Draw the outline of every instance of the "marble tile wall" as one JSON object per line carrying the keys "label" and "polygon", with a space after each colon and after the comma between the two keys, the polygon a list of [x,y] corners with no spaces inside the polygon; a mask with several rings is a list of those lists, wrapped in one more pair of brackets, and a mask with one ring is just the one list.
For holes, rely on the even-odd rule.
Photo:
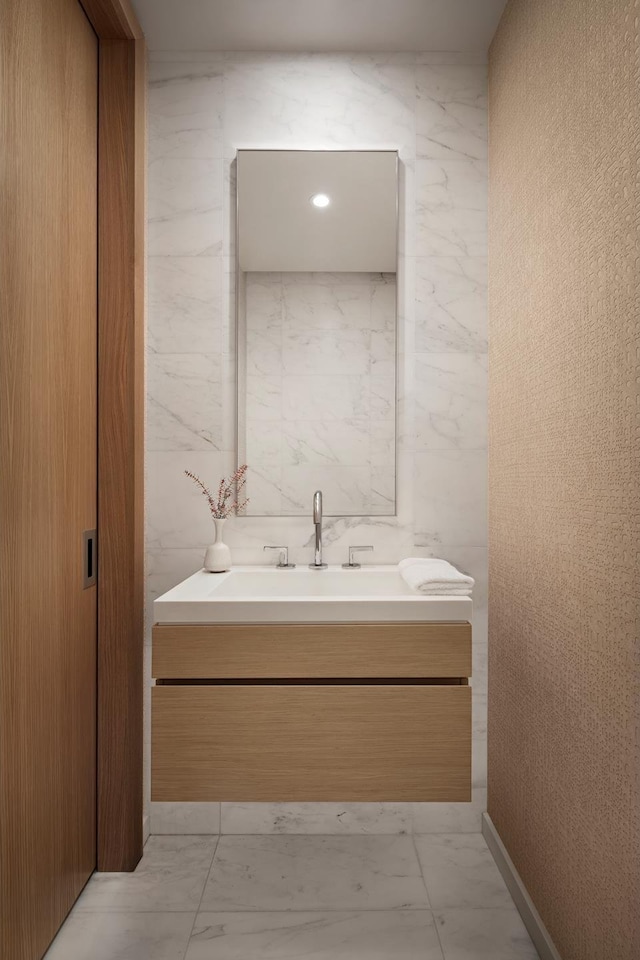
{"label": "marble tile wall", "polygon": [[[260,832],[338,829],[341,822],[362,833],[380,824],[430,833],[475,809],[474,830],[483,805],[486,776],[486,68],[481,58],[453,54],[331,55],[190,54],[152,53],[149,100],[149,332],[148,336],[147,543],[149,601],[199,567],[212,533],[200,495],[182,474],[186,467],[213,481],[233,467],[235,455],[234,159],[237,148],[398,149],[400,157],[397,504],[396,516],[329,518],[325,525],[325,555],[330,563],[343,563],[350,543],[373,543],[373,562],[390,563],[409,555],[441,555],[476,577],[474,628],[474,807],[424,805],[396,816],[396,804],[377,812],[347,805],[347,813],[297,805],[222,806],[222,831]],[[312,518],[304,517],[246,517],[230,520],[226,527],[236,563],[263,563],[263,544],[288,542],[293,562],[306,562],[312,554]],[[162,807],[151,828],[190,831],[187,814]],[[193,815],[217,823],[220,809]]]}
{"label": "marble tile wall", "polygon": [[238,433],[239,459],[250,464],[246,490],[249,501],[247,516],[308,516],[314,490],[323,490],[325,516],[388,515],[395,514],[395,448],[396,284],[394,274],[358,273],[249,273],[243,274],[244,294],[238,342],[242,357],[239,391],[241,400]]}

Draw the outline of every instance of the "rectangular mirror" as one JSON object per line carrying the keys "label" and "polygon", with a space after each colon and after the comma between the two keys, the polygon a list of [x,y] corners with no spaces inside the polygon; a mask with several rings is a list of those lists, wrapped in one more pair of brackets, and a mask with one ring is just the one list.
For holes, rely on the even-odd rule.
{"label": "rectangular mirror", "polygon": [[240,150],[237,157],[238,460],[247,463],[247,516],[308,516],[314,491],[323,490],[325,516],[394,515],[396,476],[396,312],[398,159],[395,151],[314,151]]}

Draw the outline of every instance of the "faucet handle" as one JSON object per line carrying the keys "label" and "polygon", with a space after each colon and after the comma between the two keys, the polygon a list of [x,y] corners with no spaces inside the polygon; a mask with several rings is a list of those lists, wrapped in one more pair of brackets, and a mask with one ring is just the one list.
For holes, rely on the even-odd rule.
{"label": "faucet handle", "polygon": [[373,551],[374,547],[371,545],[357,545],[355,546],[349,546],[348,552],[349,562],[342,565],[342,569],[357,569],[361,567],[361,564],[354,561],[354,556],[356,552]]}
{"label": "faucet handle", "polygon": [[273,550],[279,551],[279,559],[277,565],[276,565],[278,569],[291,569],[295,568],[295,564],[289,563],[288,556],[288,547],[283,545],[279,546],[273,546],[265,545],[263,548],[264,551]]}

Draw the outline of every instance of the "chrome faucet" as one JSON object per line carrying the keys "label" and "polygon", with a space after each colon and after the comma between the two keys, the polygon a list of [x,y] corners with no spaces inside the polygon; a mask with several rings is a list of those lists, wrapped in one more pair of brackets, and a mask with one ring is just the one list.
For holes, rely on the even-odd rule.
{"label": "chrome faucet", "polygon": [[313,520],[315,527],[315,543],[314,562],[308,565],[312,569],[326,569],[327,564],[322,562],[322,492],[318,490],[314,493],[313,500]]}

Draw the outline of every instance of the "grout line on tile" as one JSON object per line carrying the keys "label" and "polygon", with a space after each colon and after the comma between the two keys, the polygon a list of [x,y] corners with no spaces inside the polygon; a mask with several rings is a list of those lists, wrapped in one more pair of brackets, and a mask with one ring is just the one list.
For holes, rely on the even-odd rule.
{"label": "grout line on tile", "polygon": [[[183,954],[183,960],[185,960],[188,951],[195,927],[208,881],[212,870],[215,857],[220,840],[221,835],[219,832],[217,838],[214,848],[210,864],[202,889],[198,905],[195,912],[193,921],[186,943],[185,950]],[[220,827],[221,825],[221,818],[220,820]]]}
{"label": "grout line on tile", "polygon": [[[347,915],[355,913],[405,912],[413,914],[418,913],[431,913],[435,915],[435,909],[427,906],[410,906],[403,904],[393,906],[382,906],[370,907],[359,905],[350,909],[327,907],[307,907],[279,909],[226,907],[222,908],[198,910],[198,914],[231,914],[235,915],[248,914],[262,914],[266,913],[287,914],[321,913]],[[488,908],[484,906],[473,906],[440,908],[440,912],[462,909],[468,912],[480,912],[489,909],[499,911],[508,911],[513,908],[507,906]],[[157,913],[160,911],[129,911],[136,913]],[[99,913],[122,913],[128,911],[108,911],[104,910]],[[180,911],[161,911],[165,912],[180,913]],[[192,911],[181,911],[183,913]]]}
{"label": "grout line on tile", "polygon": [[[326,837],[343,839],[367,837],[377,837],[381,838],[390,837],[409,837],[412,835],[411,831],[393,832],[386,833],[370,832],[365,832],[315,833],[304,831],[299,833],[286,831],[255,832],[255,833],[241,831],[230,833],[224,833],[221,829],[220,836],[231,837],[302,837],[319,838]],[[481,832],[479,828],[477,832]]]}
{"label": "grout line on tile", "polygon": [[444,949],[440,936],[438,928],[437,920],[434,912],[432,910],[432,915],[433,923],[441,953],[442,957],[442,960],[446,960]]}
{"label": "grout line on tile", "polygon": [[[369,908],[358,906],[350,909],[336,908],[315,907],[300,909],[241,909],[207,909],[198,911],[198,913],[209,914],[280,914],[287,915],[299,913],[335,914],[342,916],[348,916],[357,913],[391,913],[402,912],[414,914],[422,913],[433,914],[433,910],[427,907],[409,908],[405,906]],[[145,911],[151,913],[157,913],[160,911]]]}
{"label": "grout line on tile", "polygon": [[307,915],[312,914],[323,917],[332,918],[347,918],[355,915],[387,913],[395,914],[400,913],[409,913],[413,915],[423,915],[431,918],[435,928],[441,953],[441,960],[446,960],[437,929],[435,914],[433,910],[428,908],[410,909],[403,907],[383,907],[372,909],[357,907],[350,909],[329,909],[321,907],[315,907],[302,910],[271,910],[267,909],[253,910],[238,910],[220,909],[199,911],[195,920],[202,914],[208,916],[225,915],[258,917],[262,915],[290,917],[293,919],[297,914]]}
{"label": "grout line on tile", "polygon": [[433,913],[433,908],[431,904],[430,899],[428,887],[425,878],[421,860],[417,848],[416,839],[413,831],[410,836],[418,864],[420,872],[420,876],[422,880],[425,890],[429,907]]}

